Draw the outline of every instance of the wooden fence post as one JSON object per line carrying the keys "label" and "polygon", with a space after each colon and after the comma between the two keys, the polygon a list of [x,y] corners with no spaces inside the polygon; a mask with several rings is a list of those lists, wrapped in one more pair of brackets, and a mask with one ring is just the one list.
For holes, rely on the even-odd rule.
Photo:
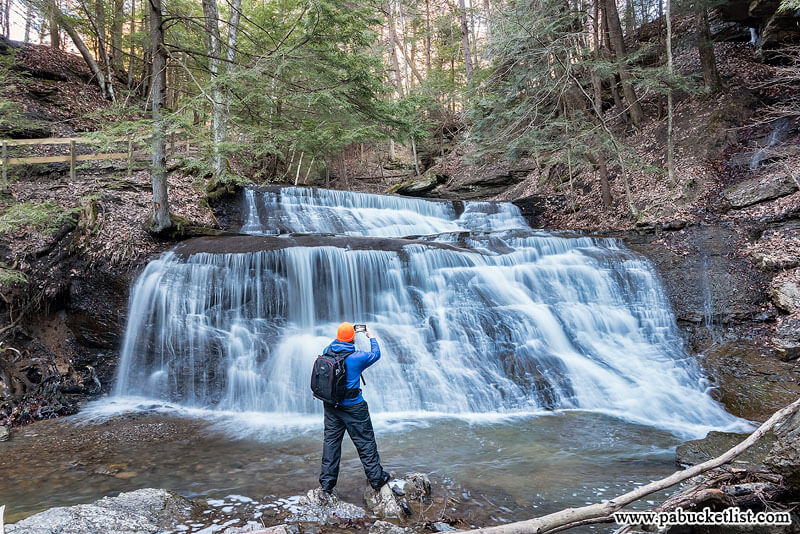
{"label": "wooden fence post", "polygon": [[7,152],[7,142],[3,140],[2,145],[2,185],[1,183],[3,189],[8,185],[7,178],[8,157]]}
{"label": "wooden fence post", "polygon": [[128,141],[128,156],[127,175],[129,179],[132,176],[133,158],[133,137],[131,136]]}
{"label": "wooden fence post", "polygon": [[70,180],[75,182],[76,176],[76,161],[75,144],[75,140],[70,140]]}

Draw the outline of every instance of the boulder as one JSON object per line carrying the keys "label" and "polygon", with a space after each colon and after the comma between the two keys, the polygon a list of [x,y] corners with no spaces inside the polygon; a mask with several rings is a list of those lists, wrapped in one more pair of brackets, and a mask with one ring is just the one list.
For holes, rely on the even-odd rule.
{"label": "boulder", "polygon": [[750,179],[728,188],[724,191],[724,195],[732,207],[737,208],[741,208],[765,201],[770,200],[791,194],[800,188],[794,178],[788,174],[784,173],[778,173]]}
{"label": "boulder", "polygon": [[147,534],[161,532],[166,528],[187,519],[191,516],[194,506],[192,502],[171,492],[161,489],[146,488],[126,493],[121,493],[116,497],[105,497],[91,504],[53,508],[34,515],[12,525],[6,525],[6,534],[105,534],[109,532],[117,534]]}
{"label": "boulder", "polygon": [[783,317],[779,322],[774,336],[772,341],[779,358],[784,361],[789,361],[800,358],[800,316]]}
{"label": "boulder", "polygon": [[391,188],[388,192],[409,196],[424,196],[441,184],[446,183],[449,177],[432,169],[426,172],[420,177],[397,185]]}
{"label": "boulder", "polygon": [[389,484],[385,484],[377,491],[368,485],[365,489],[364,499],[367,509],[376,516],[383,518],[399,518],[404,517],[404,513],[393,492]]}
{"label": "boulder", "polygon": [[788,195],[798,190],[798,184],[790,175],[783,173],[778,173],[750,179],[728,188],[724,191],[724,195],[734,208],[739,208]]}
{"label": "boulder", "polygon": [[800,269],[793,269],[795,270],[773,279],[769,293],[770,297],[775,305],[788,313],[800,312]]}
{"label": "boulder", "polygon": [[343,520],[364,518],[367,514],[363,508],[340,500],[335,492],[331,494],[327,493],[320,489],[313,489],[299,499],[298,505],[292,510],[292,515],[288,521],[293,522],[316,522],[322,524],[335,524]]}
{"label": "boulder", "polygon": [[[680,467],[687,468],[704,462],[717,457],[747,438],[748,434],[731,433],[711,431],[704,439],[687,441],[676,448],[676,462]],[[762,464],[774,441],[774,437],[769,433],[734,461],[737,467],[745,467],[757,470]]]}
{"label": "boulder", "polygon": [[783,476],[787,484],[796,492],[800,492],[800,413],[798,411],[774,429],[776,440],[764,462],[769,469]]}
{"label": "boulder", "polygon": [[413,534],[413,529],[406,527],[402,527],[386,521],[378,520],[369,529],[369,534]]}
{"label": "boulder", "polygon": [[7,441],[10,439],[10,431],[8,427],[6,426],[0,426],[0,442]]}
{"label": "boulder", "polygon": [[429,498],[431,495],[431,483],[429,477],[423,473],[413,473],[405,477],[404,484],[404,494],[409,498],[415,500],[422,498]]}

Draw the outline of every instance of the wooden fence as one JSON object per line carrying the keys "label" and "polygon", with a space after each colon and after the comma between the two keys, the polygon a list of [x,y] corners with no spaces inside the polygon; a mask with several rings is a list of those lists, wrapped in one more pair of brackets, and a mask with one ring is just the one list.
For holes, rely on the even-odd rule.
{"label": "wooden fence", "polygon": [[[76,154],[76,144],[97,144],[98,141],[80,137],[71,137],[69,138],[12,139],[1,141],[0,157],[2,168],[2,183],[7,183],[8,167],[15,165],[57,163],[69,162],[70,166],[70,179],[74,180],[76,176],[76,167],[78,162],[89,161],[128,160],[128,176],[132,173],[133,161],[146,153],[134,150],[134,144],[149,138],[147,137],[114,139],[114,142],[127,142],[127,151],[95,154]],[[9,157],[8,152],[9,147],[22,146],[47,146],[50,145],[69,145],[69,155],[20,157]],[[183,144],[187,153],[192,142],[188,139],[175,141],[177,135],[183,133],[182,129],[167,134],[169,146],[169,152],[174,153],[176,148],[176,143]]]}

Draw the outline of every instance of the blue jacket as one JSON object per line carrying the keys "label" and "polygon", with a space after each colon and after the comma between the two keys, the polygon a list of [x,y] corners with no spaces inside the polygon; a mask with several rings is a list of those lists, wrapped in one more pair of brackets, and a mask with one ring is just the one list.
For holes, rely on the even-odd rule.
{"label": "blue jacket", "polygon": [[[380,359],[380,349],[377,341],[374,337],[370,339],[371,349],[369,353],[362,351],[356,351],[346,358],[347,377],[347,389],[354,389],[359,388],[362,371]],[[355,350],[355,345],[351,343],[334,340],[325,350],[336,353],[345,352],[351,352]],[[364,400],[360,390],[358,396],[351,399],[345,399],[340,405],[347,406],[358,404]]]}

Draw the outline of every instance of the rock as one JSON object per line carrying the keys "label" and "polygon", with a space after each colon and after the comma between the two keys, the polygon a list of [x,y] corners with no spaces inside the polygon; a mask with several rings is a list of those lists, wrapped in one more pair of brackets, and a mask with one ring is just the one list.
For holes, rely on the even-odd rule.
{"label": "rock", "polygon": [[424,196],[441,184],[445,183],[449,180],[447,176],[432,169],[427,171],[420,177],[397,185],[391,188],[388,192],[402,195],[413,196]]}
{"label": "rock", "polygon": [[413,534],[412,528],[402,527],[386,521],[378,520],[369,529],[369,534]]}
{"label": "rock", "polygon": [[724,191],[724,195],[733,208],[742,208],[754,204],[788,195],[798,190],[798,183],[789,175],[784,173],[780,173],[751,179],[730,187]]}
{"label": "rock", "polygon": [[394,479],[388,482],[388,483],[394,494],[400,497],[405,496],[405,491],[404,487],[407,481],[396,479]]}
{"label": "rock", "polygon": [[789,313],[800,312],[800,269],[796,269],[780,277],[776,277],[773,281],[773,285],[770,289],[769,294],[774,304],[779,308]]}
{"label": "rock", "polygon": [[789,361],[800,358],[800,316],[784,317],[778,324],[775,335],[772,341],[779,358],[783,361]]}
{"label": "rock", "polygon": [[121,493],[116,497],[106,497],[91,504],[52,508],[27,518],[15,524],[6,526],[6,534],[104,534],[110,532],[117,534],[146,534],[159,532],[190,517],[194,506],[191,501],[162,489],[147,488],[127,493]]}
{"label": "rock", "polygon": [[[747,438],[748,434],[731,433],[712,431],[703,439],[687,441],[676,448],[676,463],[683,468],[691,467],[717,457]],[[745,467],[757,469],[762,465],[767,454],[775,440],[771,434],[766,434],[762,439],[740,456],[734,460],[737,468]]]}
{"label": "rock", "polygon": [[786,483],[796,492],[800,491],[800,413],[796,413],[774,429],[776,440],[764,462],[769,469],[784,476]]}
{"label": "rock", "polygon": [[313,489],[300,499],[298,504],[289,520],[291,522],[315,522],[323,524],[336,524],[342,519],[357,519],[367,517],[364,509],[355,505],[341,501],[335,493],[328,494],[320,489]]}
{"label": "rock", "polygon": [[411,499],[416,500],[420,498],[429,498],[431,495],[431,483],[429,477],[423,473],[412,473],[405,478],[405,483],[404,490],[406,495]]}
{"label": "rock", "polygon": [[377,491],[371,487],[367,486],[364,493],[364,499],[368,510],[378,517],[387,518],[398,518],[403,517],[403,513],[402,509],[397,501],[393,492],[389,485],[386,484]]}
{"label": "rock", "polygon": [[462,531],[453,527],[447,523],[443,522],[436,522],[432,524],[433,532],[443,532]]}
{"label": "rock", "polygon": [[6,426],[0,426],[0,442],[7,441],[10,439],[10,431],[8,427]]}

